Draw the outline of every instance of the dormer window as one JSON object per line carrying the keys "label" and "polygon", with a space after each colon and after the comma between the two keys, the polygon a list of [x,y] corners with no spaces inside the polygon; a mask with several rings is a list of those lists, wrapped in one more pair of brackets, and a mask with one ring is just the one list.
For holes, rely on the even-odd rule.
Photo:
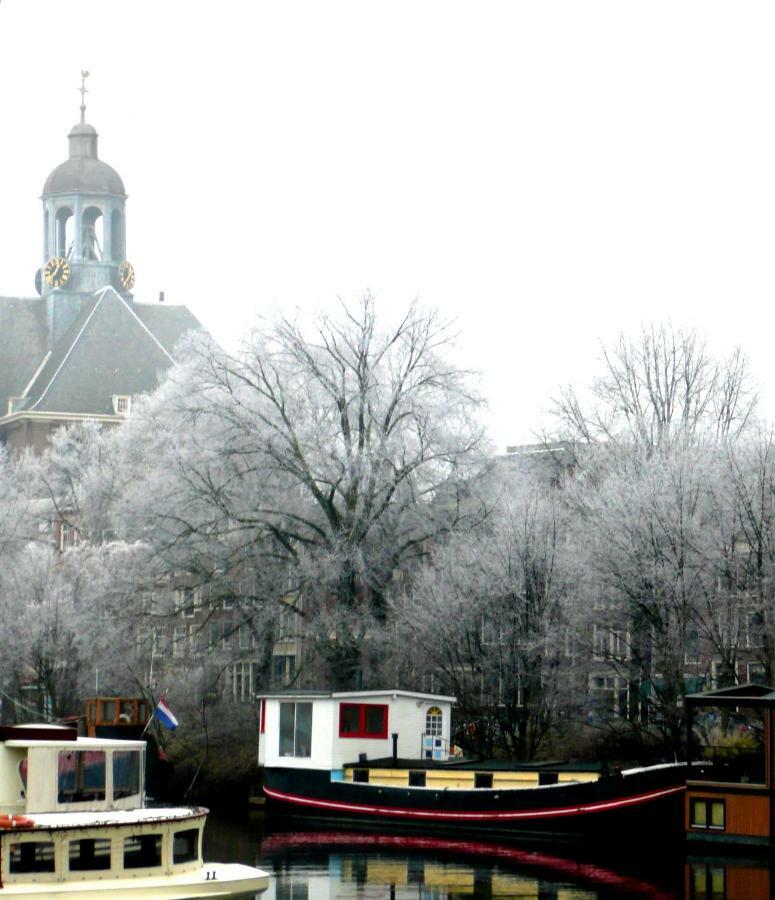
{"label": "dormer window", "polygon": [[131,409],[131,395],[113,395],[112,399],[114,414],[124,416],[129,416]]}

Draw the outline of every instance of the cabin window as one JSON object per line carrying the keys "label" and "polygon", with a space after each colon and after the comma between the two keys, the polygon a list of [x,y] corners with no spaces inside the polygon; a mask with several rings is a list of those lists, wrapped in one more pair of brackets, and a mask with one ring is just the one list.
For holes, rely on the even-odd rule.
{"label": "cabin window", "polygon": [[14,874],[51,872],[55,872],[55,850],[53,841],[27,841],[11,844],[9,858],[9,872]]}
{"label": "cabin window", "polygon": [[141,753],[137,751],[114,751],[112,767],[113,775],[113,799],[120,799],[140,794],[140,783]]}
{"label": "cabin window", "polygon": [[690,821],[691,827],[720,831],[725,829],[725,801],[721,800],[701,798],[691,798],[691,814]]}
{"label": "cabin window", "polygon": [[161,834],[142,834],[126,837],[124,843],[124,868],[148,868],[161,866],[161,856],[162,838]]}
{"label": "cabin window", "polygon": [[70,841],[69,847],[69,871],[87,871],[108,870],[111,866],[111,839],[81,839]]}
{"label": "cabin window", "polygon": [[106,795],[106,756],[104,751],[68,751],[59,751],[58,758],[58,803],[76,803],[99,800],[104,800]]}
{"label": "cabin window", "polygon": [[477,772],[474,776],[474,788],[493,788],[493,773],[481,773]]}
{"label": "cabin window", "polygon": [[198,840],[199,830],[195,828],[181,831],[175,832],[173,842],[173,863],[182,863],[194,861],[198,858]]}
{"label": "cabin window", "polygon": [[726,874],[725,867],[706,863],[693,863],[690,867],[689,894],[690,900],[713,900],[726,897]]}
{"label": "cabin window", "polygon": [[342,703],[339,707],[339,736],[349,738],[387,739],[388,730],[388,706],[380,704],[360,704]]}
{"label": "cabin window", "polygon": [[311,757],[312,717],[312,702],[282,702],[280,706],[280,722],[279,755],[286,757]]}
{"label": "cabin window", "polygon": [[353,783],[369,783],[369,769],[353,769]]}
{"label": "cabin window", "polygon": [[441,737],[443,732],[442,728],[443,724],[443,715],[441,710],[438,706],[433,706],[428,709],[426,713],[425,733],[429,736],[436,737]]}
{"label": "cabin window", "polygon": [[116,719],[117,705],[116,701],[111,699],[112,700],[100,700],[100,724],[114,724]]}
{"label": "cabin window", "polygon": [[426,772],[419,770],[410,770],[408,774],[408,783],[410,787],[426,787]]}

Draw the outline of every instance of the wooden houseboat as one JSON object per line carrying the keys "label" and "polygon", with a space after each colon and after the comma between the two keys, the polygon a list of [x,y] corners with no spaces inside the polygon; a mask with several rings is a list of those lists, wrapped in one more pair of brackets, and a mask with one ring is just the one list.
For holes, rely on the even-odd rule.
{"label": "wooden houseboat", "polygon": [[690,757],[703,765],[692,765],[686,791],[684,821],[687,840],[690,845],[754,847],[775,848],[775,689],[760,684],[746,684],[686,696],[687,736]]}
{"label": "wooden houseboat", "polygon": [[270,813],[392,827],[475,832],[582,840],[604,832],[614,838],[633,834],[626,828],[651,829],[666,837],[674,825],[680,835],[682,797],[685,789],[686,765],[677,763],[612,772],[601,766],[555,762],[520,764],[457,758],[450,748],[452,697],[397,690],[345,692],[285,692],[261,696],[259,762],[264,768],[264,791]]}
{"label": "wooden houseboat", "polygon": [[118,898],[176,898],[225,897],[262,892],[268,885],[268,875],[261,870],[241,864],[202,863],[202,837],[207,809],[192,807],[147,807],[144,800],[144,741],[78,737],[76,729],[54,725],[0,726],[0,897],[81,899],[107,895]]}

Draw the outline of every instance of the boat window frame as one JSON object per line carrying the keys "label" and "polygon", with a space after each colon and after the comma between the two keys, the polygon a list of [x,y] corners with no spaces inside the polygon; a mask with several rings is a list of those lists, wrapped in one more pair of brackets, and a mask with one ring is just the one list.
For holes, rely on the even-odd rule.
{"label": "boat window frame", "polygon": [[[689,822],[690,828],[711,831],[721,832],[726,831],[726,799],[717,797],[691,797],[689,805]],[[722,815],[722,825],[717,825],[711,824],[712,820],[713,806],[717,804],[721,807]],[[699,822],[696,815],[695,810],[704,806],[704,824]]]}
{"label": "boat window frame", "polygon": [[[314,706],[311,701],[281,701],[279,705],[278,726],[278,755],[283,758],[312,758],[312,745]],[[293,708],[291,728],[292,733],[292,747],[283,744],[291,735],[284,734],[283,727],[284,710],[286,714],[291,707]],[[308,731],[305,733],[299,730],[299,711],[301,707],[305,717],[309,714]],[[302,742],[299,737],[308,738],[308,744]]]}
{"label": "boat window frame", "polygon": [[[353,738],[382,740],[387,739],[388,733],[389,705],[385,704],[339,702],[339,724],[338,733],[340,738],[348,739]],[[345,712],[353,709],[357,710],[358,724],[357,731],[343,731]],[[375,710],[380,710],[382,719],[379,731],[367,730],[367,712]]]}
{"label": "boat window frame", "polygon": [[[57,872],[56,861],[57,857],[56,848],[56,843],[53,839],[47,840],[39,840],[37,834],[33,839],[27,838],[19,840],[13,840],[9,841],[7,858],[8,862],[8,874],[13,877],[20,875],[53,875]],[[19,852],[23,855],[24,851],[21,848],[31,847],[43,846],[50,847],[51,854],[50,861],[51,867],[48,867],[49,860],[46,859],[47,866],[44,868],[35,867],[25,868],[14,868],[14,861],[13,857],[15,848],[20,848]]]}

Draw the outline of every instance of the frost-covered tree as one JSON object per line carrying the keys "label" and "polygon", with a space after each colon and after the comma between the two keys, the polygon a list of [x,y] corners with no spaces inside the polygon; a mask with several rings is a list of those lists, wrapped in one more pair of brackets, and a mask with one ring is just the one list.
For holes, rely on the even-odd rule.
{"label": "frost-covered tree", "polygon": [[650,453],[683,441],[687,435],[730,437],[740,434],[751,421],[757,405],[757,398],[745,356],[738,348],[725,359],[714,358],[703,340],[694,331],[653,324],[645,327],[633,338],[621,334],[613,345],[602,347],[602,373],[592,382],[588,398],[571,386],[566,387],[554,402],[554,412],[562,435],[587,444],[604,443],[638,447],[641,452]]}
{"label": "frost-covered tree", "polygon": [[466,518],[463,493],[467,476],[482,447],[482,431],[475,418],[480,402],[472,387],[470,374],[445,360],[451,332],[436,314],[414,305],[391,327],[379,320],[373,300],[368,297],[354,307],[343,307],[339,317],[322,316],[313,330],[282,317],[257,329],[238,355],[229,355],[201,338],[186,349],[189,362],[177,370],[124,430],[126,454],[145,465],[145,474],[128,492],[124,519],[144,529],[160,554],[211,581],[241,572],[253,583],[257,598],[300,597],[309,649],[318,653],[333,687],[356,685],[363,667],[362,650],[368,631],[385,619],[385,593],[396,577],[421,558],[432,541],[461,527]]}
{"label": "frost-covered tree", "polygon": [[462,728],[459,738],[469,751],[490,754],[495,750],[528,760],[538,753],[550,732],[578,699],[570,680],[573,644],[568,631],[571,624],[576,576],[567,537],[567,519],[557,490],[496,469],[499,492],[491,501],[488,519],[472,533],[452,535],[438,547],[416,580],[411,596],[396,605],[402,628],[402,646],[417,648],[395,661],[403,670],[422,668],[440,677],[441,683],[457,697],[456,720]]}

